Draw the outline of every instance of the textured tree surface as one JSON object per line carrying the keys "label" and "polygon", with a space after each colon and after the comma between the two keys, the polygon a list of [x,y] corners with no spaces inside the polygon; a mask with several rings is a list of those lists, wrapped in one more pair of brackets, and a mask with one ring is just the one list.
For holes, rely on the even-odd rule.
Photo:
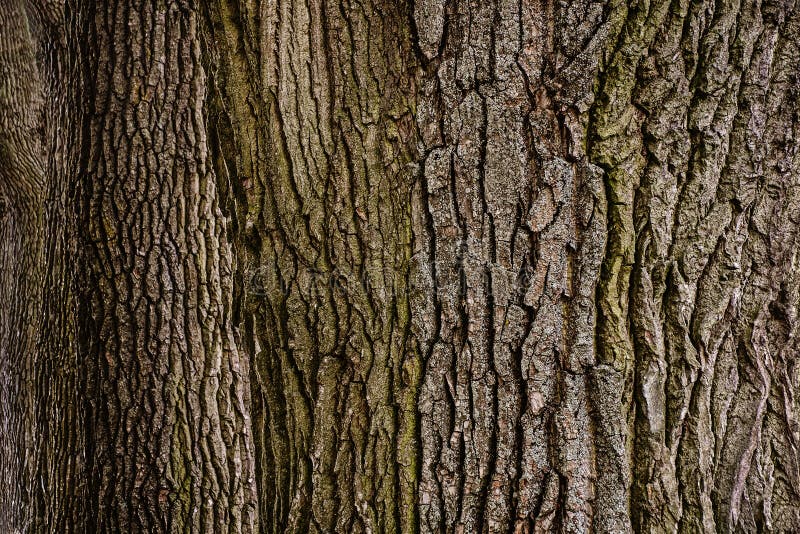
{"label": "textured tree surface", "polygon": [[37,315],[41,292],[40,268],[41,262],[39,257],[44,186],[43,147],[38,129],[42,119],[43,100],[38,89],[41,84],[36,67],[34,46],[23,3],[15,0],[0,0],[0,479],[2,483],[0,494],[0,530],[9,531],[24,523],[33,490],[32,454],[34,437],[34,375],[35,361],[32,357],[36,338]]}
{"label": "textured tree surface", "polygon": [[800,6],[791,0],[553,1],[545,0],[250,0],[166,1],[0,0],[0,477],[0,532],[454,532],[800,532],[800,386],[798,314],[800,303]]}

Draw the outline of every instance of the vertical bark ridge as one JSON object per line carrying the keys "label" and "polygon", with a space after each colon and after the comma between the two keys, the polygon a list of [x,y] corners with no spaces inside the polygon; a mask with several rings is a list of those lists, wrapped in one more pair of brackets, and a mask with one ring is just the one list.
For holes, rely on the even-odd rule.
{"label": "vertical bark ridge", "polygon": [[[411,258],[410,191],[415,138],[414,101],[415,66],[408,22],[408,6],[402,3],[303,2],[221,2],[210,5],[209,20],[220,53],[216,60],[220,93],[218,166],[225,166],[238,229],[239,270],[245,299],[241,310],[242,342],[255,358],[253,383],[264,531],[410,531],[415,529],[417,453],[415,405],[420,359],[411,331],[407,281]],[[225,141],[228,130],[236,143]]]}
{"label": "vertical bark ridge", "polygon": [[78,125],[83,129],[74,150],[78,157],[74,177],[78,184],[77,210],[83,265],[80,284],[78,337],[81,360],[87,363],[84,392],[87,399],[87,469],[90,490],[89,523],[94,531],[201,532],[253,532],[258,527],[249,408],[249,363],[234,342],[230,311],[232,269],[224,219],[220,212],[205,126],[206,74],[201,64],[198,17],[191,2],[72,3],[77,32],[69,46],[80,69]]}

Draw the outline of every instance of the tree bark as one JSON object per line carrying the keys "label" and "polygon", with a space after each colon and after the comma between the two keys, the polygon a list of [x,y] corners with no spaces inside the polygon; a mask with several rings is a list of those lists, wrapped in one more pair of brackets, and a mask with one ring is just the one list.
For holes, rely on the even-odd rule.
{"label": "tree bark", "polygon": [[[587,159],[585,137],[599,55],[609,30],[598,6],[508,2],[428,2],[417,3],[414,14],[421,50],[429,61],[421,90],[417,119],[425,151],[412,209],[425,215],[415,229],[419,285],[425,289],[413,310],[426,351],[426,368],[420,397],[422,464],[420,487],[421,528],[425,531],[469,532],[586,531],[622,531],[629,529],[619,396],[623,381],[618,371],[598,360],[594,341],[595,291],[607,232],[605,195],[601,170]],[[605,501],[595,509],[595,497]]]}
{"label": "tree bark", "polygon": [[73,35],[68,42],[71,64],[77,65],[78,112],[72,126],[80,132],[71,148],[74,156],[70,179],[76,184],[75,208],[79,251],[77,330],[81,393],[85,398],[87,512],[90,529],[101,532],[251,532],[258,529],[249,408],[249,364],[235,346],[230,313],[231,257],[209,157],[204,111],[207,78],[200,61],[199,20],[193,3],[71,3]]}
{"label": "tree bark", "polygon": [[[0,193],[5,202],[0,296],[1,474],[16,481],[0,494],[0,528],[31,531],[498,532],[800,532],[800,371],[798,367],[800,164],[797,154],[800,113],[800,5],[791,0],[507,1],[452,0],[366,1],[217,0],[206,2],[73,2],[62,14],[57,1],[11,5],[0,29],[0,66],[26,82],[0,94],[3,153]],[[20,154],[39,154],[35,173],[19,163]],[[11,186],[34,183],[26,197]],[[40,124],[36,109],[57,118]],[[27,200],[44,210],[20,210]]]}
{"label": "tree bark", "polygon": [[253,402],[263,530],[269,532],[412,531],[416,523],[417,434],[416,391],[421,371],[420,348],[411,333],[408,287],[412,238],[409,193],[414,178],[415,136],[413,105],[417,67],[405,3],[264,2],[215,2],[209,6],[210,46],[218,46],[216,86],[220,93],[215,112],[219,174],[229,177],[230,215],[237,220],[242,344],[253,358]]}
{"label": "tree bark", "polygon": [[92,529],[86,515],[89,488],[85,481],[85,430],[82,416],[85,398],[80,386],[82,365],[77,352],[77,298],[76,275],[78,269],[77,218],[72,201],[75,197],[75,180],[71,173],[74,159],[67,151],[79,133],[74,126],[75,117],[72,111],[78,107],[78,91],[72,87],[66,42],[66,24],[64,18],[64,2],[60,0],[37,0],[26,4],[35,44],[37,64],[44,103],[40,124],[45,148],[43,158],[45,182],[42,194],[44,200],[41,261],[42,278],[41,303],[34,303],[39,314],[36,336],[33,389],[35,408],[34,441],[31,452],[34,485],[31,492],[28,524],[23,532],[85,532]]}
{"label": "tree bark", "polygon": [[0,131],[0,477],[3,481],[4,491],[0,492],[0,530],[7,532],[23,531],[29,522],[34,489],[28,482],[33,479],[35,412],[34,391],[36,330],[41,292],[40,248],[44,183],[44,155],[40,130],[43,101],[35,58],[35,45],[24,1],[4,0],[0,2]]}
{"label": "tree bark", "polygon": [[628,440],[632,467],[631,514],[635,530],[785,532],[799,529],[797,424],[796,311],[798,302],[796,164],[797,94],[798,14],[795,3],[760,3],[672,4],[665,2],[626,11],[620,41],[599,79],[599,95],[589,131],[592,157],[606,172],[610,232],[598,294],[598,345],[606,349],[600,358],[625,364],[632,374]]}

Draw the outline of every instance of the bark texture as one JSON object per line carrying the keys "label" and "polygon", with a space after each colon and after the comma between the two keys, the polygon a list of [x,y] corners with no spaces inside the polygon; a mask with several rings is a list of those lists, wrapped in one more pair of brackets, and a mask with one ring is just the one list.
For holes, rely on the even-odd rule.
{"label": "bark texture", "polygon": [[400,0],[254,0],[73,2],[0,0],[0,300],[0,475],[12,481],[0,494],[0,530],[40,532],[130,531],[393,532],[800,532],[800,378],[798,341],[800,192],[800,6],[794,0]]}
{"label": "bark texture", "polygon": [[426,352],[424,380],[420,396],[422,467],[420,486],[421,529],[425,531],[467,532],[588,531],[593,525],[601,531],[628,529],[625,493],[624,434],[618,397],[623,381],[617,370],[598,361],[594,340],[595,294],[607,231],[603,172],[586,158],[586,131],[599,54],[610,37],[602,6],[591,2],[568,5],[532,2],[418,2],[414,14],[421,50],[428,60],[417,118],[425,153],[415,196],[417,276],[423,291],[413,309]]}
{"label": "bark texture", "polygon": [[792,2],[655,3],[628,8],[618,42],[601,76],[590,131],[590,154],[606,172],[610,231],[598,293],[600,358],[624,367],[633,390],[628,413],[632,473],[631,514],[635,530],[792,532],[800,528],[798,453],[796,312],[798,303],[797,222],[798,21],[797,5]]}
{"label": "bark texture", "polygon": [[797,13],[794,3],[644,2],[612,4],[421,2],[415,12],[422,50],[432,61],[417,117],[427,150],[421,188],[427,219],[430,308],[419,317],[441,317],[422,339],[432,339],[421,397],[423,464],[420,501],[423,530],[514,531],[793,531],[798,529],[796,357],[796,219]]}
{"label": "bark texture", "polygon": [[263,530],[269,532],[390,532],[414,530],[416,522],[417,433],[416,390],[420,375],[420,352],[410,333],[410,306],[407,289],[412,237],[409,193],[413,181],[415,64],[408,18],[409,5],[402,2],[334,2],[313,0],[309,2],[220,2],[209,5],[209,19],[220,100],[215,106],[219,174],[229,177],[229,214],[237,220],[240,291],[238,295],[242,342],[253,359],[253,402]]}
{"label": "bark texture", "polygon": [[11,532],[22,530],[26,524],[34,487],[28,482],[33,479],[34,411],[33,383],[35,372],[34,350],[41,283],[39,261],[44,180],[42,136],[40,130],[43,101],[35,58],[34,40],[24,2],[15,0],[1,0],[0,5],[0,478],[4,487],[0,495],[0,531]]}
{"label": "bark texture", "polygon": [[34,450],[37,487],[33,495],[30,522],[24,531],[76,533],[92,530],[86,514],[90,488],[85,479],[85,428],[82,416],[87,398],[82,390],[84,366],[78,356],[76,326],[78,309],[76,275],[80,267],[77,238],[76,181],[72,174],[77,156],[68,150],[81,131],[75,127],[75,111],[79,106],[79,93],[73,85],[75,71],[67,54],[67,26],[64,16],[64,2],[60,0],[37,0],[27,4],[27,12],[33,25],[45,104],[42,125],[45,147],[45,178],[42,263],[43,274],[42,297],[36,340],[35,385],[36,419]]}
{"label": "bark texture", "polygon": [[95,532],[252,532],[258,529],[249,407],[249,366],[235,345],[230,313],[231,258],[208,151],[204,112],[206,76],[200,60],[199,19],[192,3],[151,1],[142,3],[112,2],[101,5],[91,2],[71,4],[75,34],[68,44],[78,70],[78,139],[71,148],[76,156],[71,176],[76,182],[76,204],[79,250],[78,339],[82,394],[86,396],[85,444],[89,526]]}

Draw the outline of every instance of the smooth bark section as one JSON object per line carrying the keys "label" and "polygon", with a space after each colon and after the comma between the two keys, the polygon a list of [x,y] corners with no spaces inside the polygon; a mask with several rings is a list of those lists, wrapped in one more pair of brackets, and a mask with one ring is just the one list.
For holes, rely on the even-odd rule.
{"label": "smooth bark section", "polygon": [[76,2],[70,5],[77,33],[69,46],[80,72],[78,121],[72,126],[82,132],[74,149],[78,157],[72,176],[77,181],[78,225],[83,267],[80,273],[78,323],[79,359],[86,363],[83,392],[88,402],[86,414],[86,468],[90,497],[88,529],[99,532],[256,532],[257,512],[249,406],[249,364],[234,345],[230,308],[232,279],[231,256],[208,152],[204,108],[207,78],[200,60],[198,17],[192,2],[154,2]]}

